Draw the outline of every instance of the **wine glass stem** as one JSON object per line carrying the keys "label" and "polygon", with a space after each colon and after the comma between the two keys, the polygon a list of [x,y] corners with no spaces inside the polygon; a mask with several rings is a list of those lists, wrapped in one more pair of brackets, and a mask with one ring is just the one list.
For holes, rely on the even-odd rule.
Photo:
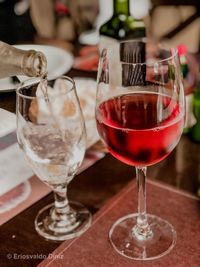
{"label": "wine glass stem", "polygon": [[80,221],[78,219],[78,212],[71,207],[67,197],[67,183],[64,183],[59,185],[54,186],[53,190],[54,194],[54,203],[53,207],[52,207],[47,221],[45,227],[49,229],[47,230],[53,231],[53,232],[58,234],[65,233],[70,233],[80,225]]}
{"label": "wine glass stem", "polygon": [[136,167],[136,174],[138,193],[138,211],[137,224],[134,226],[133,231],[134,236],[139,240],[144,240],[152,236],[153,233],[152,232],[149,225],[147,220],[146,207],[146,177],[147,167]]}
{"label": "wine glass stem", "polygon": [[60,185],[55,188],[54,189],[55,208],[58,215],[59,214],[64,214],[68,213],[70,208],[67,196],[67,187],[64,183],[63,185]]}

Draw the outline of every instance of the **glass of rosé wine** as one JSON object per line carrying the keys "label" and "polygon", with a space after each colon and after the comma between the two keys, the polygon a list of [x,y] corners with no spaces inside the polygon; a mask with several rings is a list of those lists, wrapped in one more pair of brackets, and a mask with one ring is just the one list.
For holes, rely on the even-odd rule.
{"label": "glass of ros\u00e9 wine", "polygon": [[147,167],[157,163],[166,158],[176,146],[181,136],[184,124],[185,107],[183,86],[178,54],[176,49],[164,49],[160,45],[147,40],[130,40],[117,43],[102,50],[100,56],[97,81],[96,112],[96,116],[97,128],[101,138],[112,155],[119,160],[136,168],[136,172],[138,195],[138,209],[137,213],[127,215],[117,220],[111,228],[109,234],[110,241],[115,250],[122,255],[128,258],[136,260],[150,260],[159,258],[169,252],[174,246],[176,242],[176,231],[170,223],[157,216],[146,213],[146,177]]}

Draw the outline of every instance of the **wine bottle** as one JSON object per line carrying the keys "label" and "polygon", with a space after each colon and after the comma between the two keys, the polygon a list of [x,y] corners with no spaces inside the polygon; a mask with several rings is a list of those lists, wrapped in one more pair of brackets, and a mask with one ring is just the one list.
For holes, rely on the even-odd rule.
{"label": "wine bottle", "polygon": [[103,47],[107,47],[108,44],[114,40],[124,40],[131,39],[142,38],[146,36],[145,25],[143,21],[138,19],[133,18],[130,13],[129,4],[129,0],[113,0],[113,14],[111,18],[105,23],[101,26],[99,30],[100,36],[100,51],[101,51]]}
{"label": "wine bottle", "polygon": [[[121,78],[117,73],[120,73],[119,66],[119,62],[134,63],[145,62],[145,48],[139,40],[146,36],[145,24],[144,24],[143,20],[135,19],[130,13],[129,0],[113,0],[113,14],[111,18],[105,23],[101,26],[99,31],[100,35],[100,39],[99,46],[100,53],[104,48],[108,48],[112,45],[112,52],[115,56],[112,62],[110,67],[113,68],[113,75],[111,72],[111,79],[113,84],[121,84],[127,87],[127,80],[125,77],[130,74],[134,78],[129,81],[129,85],[141,85],[145,84],[145,69],[143,70],[134,69],[134,67],[130,65],[123,65],[122,76]],[[127,44],[119,43],[119,41],[128,40],[135,40],[138,39],[138,42],[131,43]],[[143,74],[138,79],[138,75],[133,75],[139,72]]]}
{"label": "wine bottle", "polygon": [[47,71],[47,61],[45,55],[41,52],[33,50],[25,50],[19,49],[6,43],[0,41],[0,78],[1,78],[18,75],[25,75],[31,77],[35,77],[44,75]]}

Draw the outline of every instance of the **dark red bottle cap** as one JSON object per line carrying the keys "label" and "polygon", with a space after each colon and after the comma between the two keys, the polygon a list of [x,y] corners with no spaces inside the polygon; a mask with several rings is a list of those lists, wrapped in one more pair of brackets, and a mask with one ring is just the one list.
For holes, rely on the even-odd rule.
{"label": "dark red bottle cap", "polygon": [[188,54],[187,53],[187,47],[185,45],[181,44],[182,45],[178,45],[177,49],[178,47],[178,52],[179,56],[184,55]]}

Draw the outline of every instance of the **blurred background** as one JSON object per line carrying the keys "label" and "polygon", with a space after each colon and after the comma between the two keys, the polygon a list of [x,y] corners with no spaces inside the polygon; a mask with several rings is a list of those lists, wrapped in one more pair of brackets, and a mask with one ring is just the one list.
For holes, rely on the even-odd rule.
{"label": "blurred background", "polygon": [[[0,40],[4,41],[10,44],[23,43],[42,43],[46,44],[50,43],[68,49],[72,48],[71,43],[80,42],[86,44],[93,44],[98,43],[98,29],[113,13],[113,0],[51,0],[0,0]],[[147,35],[153,36],[167,42],[172,46],[180,44],[185,44],[190,52],[198,52],[200,49],[200,0],[130,0],[130,12],[136,18],[143,19],[147,30]]]}

